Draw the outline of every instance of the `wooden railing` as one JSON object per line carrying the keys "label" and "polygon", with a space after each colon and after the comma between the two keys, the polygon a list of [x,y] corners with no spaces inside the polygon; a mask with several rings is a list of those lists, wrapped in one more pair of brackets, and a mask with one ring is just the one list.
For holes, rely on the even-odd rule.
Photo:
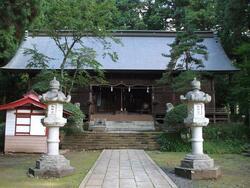
{"label": "wooden railing", "polygon": [[[230,122],[230,116],[228,111],[224,108],[206,108],[206,117],[210,119],[210,123],[223,122]],[[163,113],[159,114],[155,114],[154,116],[154,120],[159,123],[163,123],[164,122],[164,118],[165,114],[161,114]]]}
{"label": "wooden railing", "polygon": [[230,122],[230,115],[228,111],[226,110],[228,109],[222,108],[206,108],[206,117],[208,117],[209,118],[211,123],[222,122]]}

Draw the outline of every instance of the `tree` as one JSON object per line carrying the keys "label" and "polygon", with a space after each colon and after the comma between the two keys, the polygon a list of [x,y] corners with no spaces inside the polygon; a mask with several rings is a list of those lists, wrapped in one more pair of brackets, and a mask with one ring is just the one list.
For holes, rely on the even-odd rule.
{"label": "tree", "polygon": [[233,99],[233,101],[237,103],[239,105],[240,113],[246,117],[246,123],[250,126],[250,77],[250,41],[241,44],[235,51],[235,53],[241,57],[238,61],[238,67],[242,70],[234,77],[235,83],[234,87],[231,90],[232,94],[231,95]]}
{"label": "tree", "polygon": [[[40,6],[40,0],[0,0],[0,66],[3,66],[14,54],[17,47],[23,36],[25,30],[30,24],[39,12]],[[0,103],[2,104],[18,98],[27,88],[26,82],[27,78],[27,75],[22,73],[15,74],[0,70],[0,99],[1,97]]]}
{"label": "tree", "polygon": [[[204,58],[207,59],[207,55],[206,46],[202,43],[203,39],[200,38],[195,32],[193,28],[189,28],[189,25],[184,31],[178,32],[177,33],[176,37],[173,43],[168,45],[171,47],[170,54],[165,55],[166,57],[170,57],[170,61],[168,65],[168,70],[171,72],[177,70],[190,70],[193,68],[199,68],[204,67],[202,59],[196,57],[195,55],[199,54],[203,55]],[[192,65],[196,65],[195,67]]]}
{"label": "tree", "polygon": [[135,30],[147,29],[146,28],[146,26],[142,19],[143,11],[143,3],[139,0],[116,0],[116,6],[118,10],[118,14],[115,19],[114,22],[114,27],[118,29]]}
{"label": "tree", "polygon": [[[198,36],[195,31],[200,27],[200,22],[197,21],[199,17],[197,11],[198,13],[203,6],[197,7],[193,5],[194,1],[189,1],[191,2],[185,1],[180,2],[175,0],[174,12],[174,16],[172,21],[172,25],[174,25],[177,30],[177,34],[175,40],[169,46],[171,47],[170,54],[162,54],[167,57],[171,59],[170,60],[167,66],[167,72],[163,76],[162,81],[167,83],[171,83],[173,89],[175,89],[174,85],[183,85],[183,80],[184,82],[186,77],[189,77],[195,73],[190,72],[190,70],[199,68],[204,67],[202,58],[197,57],[197,54],[202,56],[206,60],[208,55],[206,47],[202,42],[203,40]],[[187,74],[181,74],[181,79],[173,80],[177,70],[182,71],[189,71]],[[191,15],[196,15],[191,18],[190,14]]]}
{"label": "tree", "polygon": [[22,38],[24,31],[36,16],[38,14],[40,5],[40,1],[38,0],[1,0],[0,3],[0,60],[1,64],[0,65],[2,65],[8,60],[9,60],[15,51],[18,44]]}
{"label": "tree", "polygon": [[171,9],[172,11],[171,5],[171,1],[161,0],[148,0],[143,2],[144,6],[143,16],[143,20],[146,25],[147,29],[154,30],[156,30],[167,29],[167,25],[168,21],[171,17]]}
{"label": "tree", "polygon": [[[229,57],[233,60],[234,64],[240,68],[239,72],[232,75],[227,85],[225,85],[225,90],[217,90],[217,96],[227,96],[222,102],[228,104],[230,108],[232,116],[236,114],[236,107],[240,107],[239,108],[240,115],[246,116],[246,119],[249,119],[249,97],[247,93],[249,93],[248,89],[249,75],[248,70],[249,58],[247,54],[248,53],[247,48],[249,48],[249,40],[250,13],[250,9],[249,2],[245,0],[222,0],[220,1],[216,1],[216,7],[215,11],[216,17],[216,28],[224,49]],[[227,80],[227,77],[222,79]]]}
{"label": "tree", "polygon": [[216,4],[216,24],[219,36],[220,36],[221,40],[222,43],[225,50],[229,56],[234,58],[235,56],[235,52],[234,54],[233,49],[238,47],[244,39],[248,37],[246,35],[249,30],[250,23],[249,19],[250,10],[249,12],[250,7],[247,0],[217,0],[215,6]]}
{"label": "tree", "polygon": [[[41,13],[32,26],[32,29],[43,30],[46,34],[52,38],[56,45],[63,55],[63,59],[60,63],[60,75],[59,79],[65,92],[70,93],[75,83],[81,85],[92,78],[86,70],[83,70],[86,66],[94,70],[97,78],[103,77],[103,73],[100,69],[100,64],[96,60],[96,52],[91,48],[86,46],[82,36],[92,36],[94,35],[98,37],[97,39],[102,43],[104,51],[104,55],[109,55],[115,61],[117,58],[116,54],[110,51],[110,43],[104,38],[108,36],[107,30],[111,28],[114,16],[116,15],[116,9],[113,1],[71,0],[72,1],[64,0],[47,0],[43,2]],[[33,66],[37,66],[42,63],[36,60],[41,60],[42,59],[36,56],[40,55],[34,48],[28,52],[34,52],[31,62],[33,62]],[[69,74],[64,68],[68,65],[74,68],[73,74]],[[80,48],[75,48],[76,46],[80,46]],[[44,60],[52,57],[46,57]],[[27,50],[25,54],[28,54]]]}
{"label": "tree", "polygon": [[211,31],[215,26],[215,4],[214,0],[189,0],[189,3],[185,9],[185,22],[194,26],[196,30],[205,31]]}

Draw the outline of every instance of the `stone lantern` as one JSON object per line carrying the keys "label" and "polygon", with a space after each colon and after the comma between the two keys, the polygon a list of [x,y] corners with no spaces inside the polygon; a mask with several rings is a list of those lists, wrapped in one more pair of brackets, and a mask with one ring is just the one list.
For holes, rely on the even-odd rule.
{"label": "stone lantern", "polygon": [[191,82],[192,90],[188,92],[185,96],[181,95],[180,97],[181,101],[187,104],[188,112],[188,116],[183,120],[186,126],[191,128],[191,132],[192,136],[191,140],[192,148],[192,152],[186,155],[182,161],[180,166],[175,168],[175,172],[177,175],[191,179],[215,179],[221,176],[221,172],[220,167],[214,167],[214,160],[207,155],[203,153],[203,143],[202,128],[208,125],[209,119],[205,117],[205,103],[209,103],[211,100],[211,96],[201,91],[200,90],[200,81],[195,79]]}
{"label": "stone lantern", "polygon": [[47,154],[41,156],[39,160],[36,161],[36,168],[29,168],[29,174],[39,177],[60,177],[68,175],[74,173],[74,168],[70,166],[70,161],[65,158],[64,156],[59,154],[59,128],[64,126],[67,121],[63,116],[63,103],[70,102],[72,96],[68,95],[67,98],[59,89],[61,84],[54,78],[50,83],[50,90],[41,96],[40,95],[40,99],[47,104],[47,108],[46,117],[42,121],[43,125],[48,128],[47,143]]}

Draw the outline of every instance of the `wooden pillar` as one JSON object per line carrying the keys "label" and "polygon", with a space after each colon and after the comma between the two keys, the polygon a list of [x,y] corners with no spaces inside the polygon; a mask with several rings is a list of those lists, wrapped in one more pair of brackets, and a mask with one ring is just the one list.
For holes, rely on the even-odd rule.
{"label": "wooden pillar", "polygon": [[211,79],[211,85],[212,95],[213,101],[212,99],[213,113],[213,122],[216,123],[216,113],[215,115],[216,111],[216,103],[215,92],[214,75]]}
{"label": "wooden pillar", "polygon": [[154,103],[153,105],[155,97],[154,94],[154,86],[152,86],[151,100],[151,112],[154,117]]}
{"label": "wooden pillar", "polygon": [[121,104],[120,111],[123,112],[124,111],[123,108],[123,88],[121,88],[121,94],[120,98],[121,97],[120,99],[121,101],[120,100]]}
{"label": "wooden pillar", "polygon": [[93,113],[93,101],[92,92],[93,88],[92,85],[90,85],[89,90],[89,121],[90,119],[91,113]]}

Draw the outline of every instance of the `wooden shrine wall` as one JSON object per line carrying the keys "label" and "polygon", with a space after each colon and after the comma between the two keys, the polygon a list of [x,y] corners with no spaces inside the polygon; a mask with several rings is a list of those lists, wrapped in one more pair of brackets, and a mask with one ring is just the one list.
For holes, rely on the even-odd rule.
{"label": "wooden shrine wall", "polygon": [[[181,94],[186,94],[184,93],[173,93],[172,89],[168,86],[157,86],[155,81],[161,78],[161,74],[145,73],[130,73],[132,74],[124,73],[110,73],[105,76],[107,80],[109,85],[123,84],[127,86],[152,86],[152,114],[161,114],[165,113],[166,109],[166,103],[171,103],[174,105],[180,103],[179,99]],[[72,103],[79,102],[81,105],[81,109],[85,114],[89,114],[90,91],[91,86],[87,86],[84,88],[79,88],[72,92]],[[213,80],[210,76],[202,79],[202,90],[212,96],[212,101],[206,105],[206,108],[214,108],[215,106],[214,91]],[[99,85],[93,82],[92,86],[97,86]]]}

